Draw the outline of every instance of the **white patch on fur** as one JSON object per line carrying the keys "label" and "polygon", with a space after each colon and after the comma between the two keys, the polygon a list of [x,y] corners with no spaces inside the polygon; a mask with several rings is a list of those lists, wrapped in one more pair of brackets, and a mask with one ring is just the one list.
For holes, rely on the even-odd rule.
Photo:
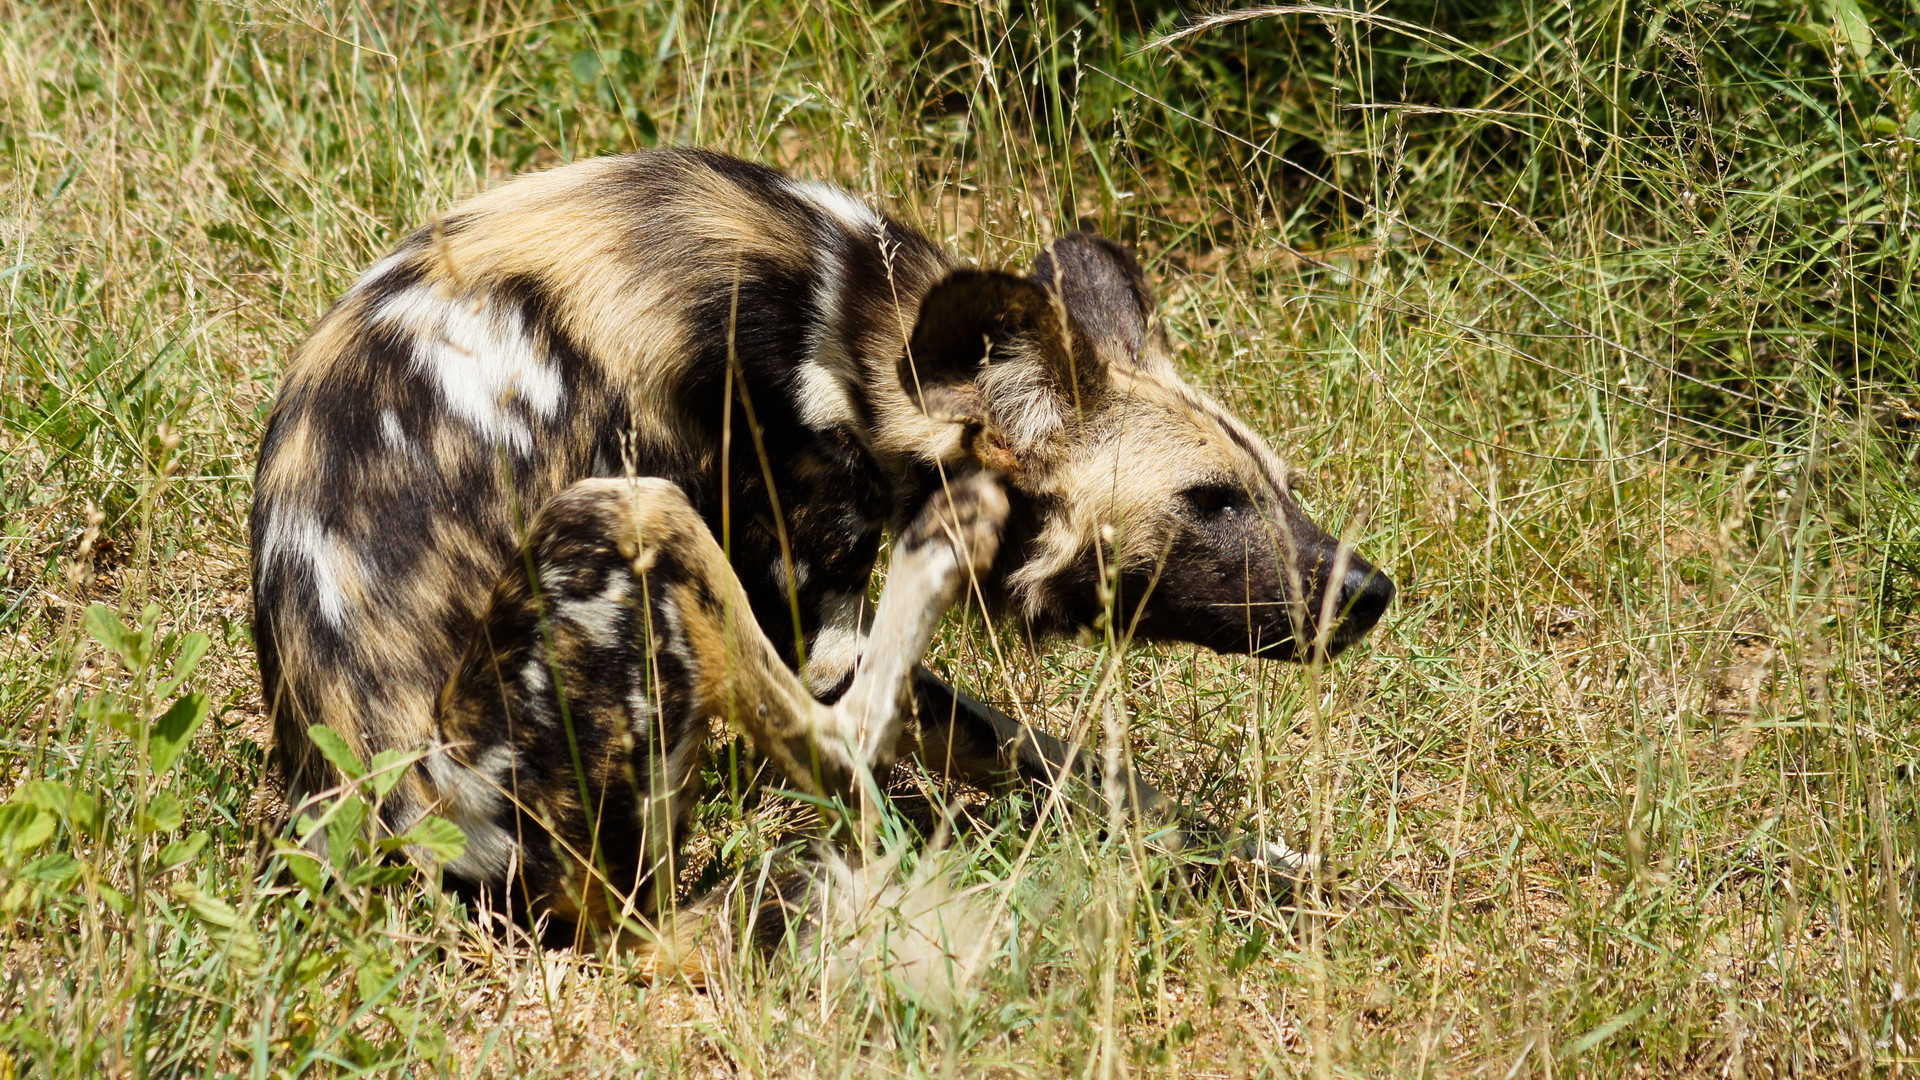
{"label": "white patch on fur", "polygon": [[521,684],[530,698],[542,699],[549,689],[549,675],[547,665],[543,659],[535,658],[525,663],[521,675]]}
{"label": "white patch on fur", "polygon": [[688,646],[687,635],[678,607],[672,603],[664,603],[655,608],[656,616],[650,628],[657,640],[659,649],[679,662],[688,673],[688,685],[697,686],[700,679],[708,677],[700,668],[697,654]]}
{"label": "white patch on fur", "polygon": [[803,422],[814,431],[827,431],[836,428],[856,428],[860,418],[852,396],[851,383],[859,377],[858,367],[843,343],[843,314],[840,304],[844,275],[838,243],[829,238],[817,248],[816,270],[817,282],[813,297],[818,316],[808,329],[806,355],[796,369],[796,397]]}
{"label": "white patch on fur", "polygon": [[305,562],[310,571],[319,611],[324,619],[336,629],[344,629],[347,623],[346,596],[343,579],[359,580],[360,568],[358,560],[349,548],[311,516],[301,513],[280,512],[270,518],[261,546],[261,561],[270,566],[295,561]]}
{"label": "white patch on fur", "polygon": [[832,185],[811,181],[788,179],[784,184],[790,193],[812,204],[836,219],[851,232],[863,238],[872,238],[883,226],[883,220],[871,207],[850,193]]}
{"label": "white patch on fur", "polygon": [[809,649],[803,678],[810,692],[818,694],[838,685],[857,665],[865,643],[862,619],[866,609],[865,596],[861,592],[829,594],[819,605],[821,624]]}
{"label": "white patch on fur", "polygon": [[523,415],[508,405],[517,404],[536,417],[549,420],[558,415],[564,391],[559,373],[525,331],[522,313],[515,305],[491,302],[487,297],[464,298],[445,295],[437,285],[420,283],[394,296],[373,313],[370,321],[408,331],[414,338],[414,367],[435,381],[450,412],[466,421],[482,438],[525,456],[532,451],[535,439]]}
{"label": "white patch on fur", "polygon": [[424,765],[440,799],[436,812],[460,827],[467,840],[465,852],[447,865],[449,869],[470,880],[482,882],[505,881],[519,851],[515,836],[500,824],[515,758],[511,747],[496,745],[488,748],[471,766],[458,762],[443,747],[426,757]]}
{"label": "white patch on fur", "polygon": [[557,614],[576,625],[592,644],[603,647],[618,644],[621,621],[629,608],[629,580],[622,572],[610,575],[605,586],[597,596],[584,600],[569,600],[558,606]]}
{"label": "white patch on fur", "polygon": [[993,923],[991,907],[972,891],[954,888],[950,856],[927,851],[909,877],[899,875],[897,854],[879,858],[855,868],[836,852],[822,851],[823,881],[815,885],[829,986],[839,991],[857,981],[870,984],[881,980],[925,1006],[945,1010],[969,998],[980,973],[1004,939],[1004,926]]}
{"label": "white patch on fur", "polygon": [[653,700],[648,696],[645,683],[637,683],[629,690],[626,702],[629,712],[629,731],[642,733],[634,737],[644,737],[651,727],[654,714]]}
{"label": "white patch on fur", "polygon": [[1043,359],[1030,349],[1008,348],[989,358],[989,364],[979,378],[979,385],[990,403],[994,416],[1016,455],[1031,451],[1064,427],[1063,402]]}
{"label": "white patch on fur", "polygon": [[1257,840],[1249,861],[1272,868],[1296,880],[1303,880],[1318,872],[1323,860],[1319,859],[1307,852],[1298,851],[1281,841]]}
{"label": "white patch on fur", "polygon": [[[837,428],[857,429],[860,417],[845,378],[827,365],[816,359],[807,359],[796,368],[796,395],[802,421],[813,431],[828,431]],[[817,335],[824,333],[823,329],[816,327],[813,333]]]}
{"label": "white patch on fur", "polygon": [[811,578],[811,565],[803,559],[794,559],[793,571],[790,584],[786,561],[782,559],[773,563],[769,568],[769,577],[775,587],[783,593],[803,589]]}
{"label": "white patch on fur", "polygon": [[1082,537],[1071,518],[1059,518],[1049,523],[1030,549],[1038,553],[1008,576],[1006,584],[1016,603],[1029,619],[1042,619],[1063,601],[1055,593],[1052,584],[1057,576],[1065,571],[1083,551]]}
{"label": "white patch on fur", "polygon": [[348,296],[364,291],[375,286],[378,282],[407,261],[410,254],[403,250],[394,252],[377,261],[364,272],[349,289]]}
{"label": "white patch on fur", "polygon": [[391,409],[382,409],[380,418],[383,435],[390,449],[403,454],[409,450],[409,445],[397,414]]}

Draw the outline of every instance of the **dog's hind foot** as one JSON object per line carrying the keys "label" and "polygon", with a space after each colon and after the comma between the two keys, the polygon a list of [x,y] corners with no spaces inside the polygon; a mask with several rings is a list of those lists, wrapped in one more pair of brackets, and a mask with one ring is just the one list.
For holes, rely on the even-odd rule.
{"label": "dog's hind foot", "polygon": [[1319,854],[1294,849],[1282,841],[1267,840],[1251,835],[1242,835],[1229,840],[1227,849],[1228,862],[1261,872],[1271,880],[1275,880],[1296,893],[1311,886],[1336,887],[1350,876],[1348,872]]}

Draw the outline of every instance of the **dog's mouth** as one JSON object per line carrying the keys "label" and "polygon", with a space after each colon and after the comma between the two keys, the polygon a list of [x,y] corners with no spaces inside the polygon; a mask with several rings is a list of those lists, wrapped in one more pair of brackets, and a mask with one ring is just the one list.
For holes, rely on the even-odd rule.
{"label": "dog's mouth", "polygon": [[1357,559],[1343,581],[1339,600],[1331,611],[1337,622],[1323,637],[1317,623],[1322,601],[1310,607],[1297,601],[1230,603],[1215,605],[1244,613],[1244,621],[1235,620],[1229,612],[1220,612],[1216,631],[1200,642],[1219,653],[1247,655],[1286,662],[1306,662],[1320,657],[1330,661],[1364,638],[1377,625],[1397,593],[1392,580],[1372,566]]}
{"label": "dog's mouth", "polygon": [[[1341,554],[1330,540],[1307,570],[1307,599],[1294,598],[1278,563],[1248,566],[1244,561],[1215,559],[1208,550],[1175,551],[1158,567],[1140,565],[1119,574],[1118,591],[1103,598],[1097,561],[1085,558],[1046,582],[1037,603],[1025,598],[1017,605],[1009,604],[1004,583],[1019,564],[1028,545],[1003,540],[1002,556],[984,582],[990,613],[1017,606],[1031,633],[1052,634],[1101,625],[1108,620],[1137,640],[1200,645],[1217,653],[1293,662],[1334,659],[1362,640],[1380,622],[1396,596],[1396,587],[1388,576],[1349,550]],[[1327,605],[1333,568],[1344,564],[1336,601]],[[1330,616],[1332,627],[1322,630],[1321,616]]]}

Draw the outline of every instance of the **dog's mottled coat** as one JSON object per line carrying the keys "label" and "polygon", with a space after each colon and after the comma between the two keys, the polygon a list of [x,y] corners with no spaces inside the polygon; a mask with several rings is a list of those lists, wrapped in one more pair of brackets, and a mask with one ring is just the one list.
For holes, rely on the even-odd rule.
{"label": "dog's mottled coat", "polygon": [[[1333,655],[1372,626],[1392,595],[1387,579],[1315,527],[1289,495],[1286,469],[1258,437],[1174,372],[1140,268],[1117,244],[1081,234],[1052,243],[1027,277],[958,267],[935,245],[844,192],[712,153],[680,149],[585,162],[516,180],[459,206],[373,266],[325,316],[290,361],[260,455],[253,518],[256,637],[276,738],[274,761],[296,799],[335,783],[305,732],[324,722],[363,754],[402,749],[422,759],[383,807],[390,827],[432,810],[463,825],[470,846],[448,872],[455,884],[537,914],[593,924],[656,912],[710,719],[731,721],[796,785],[830,794],[914,748],[932,766],[978,779],[1011,772],[1042,780],[1082,767],[1071,753],[914,669],[936,620],[970,580],[990,609],[1046,633],[1093,621],[1110,604],[1143,636],[1281,656]],[[884,531],[895,530],[896,564],[875,626],[865,596]],[[1135,803],[1156,810],[1165,800],[1136,781]]]}

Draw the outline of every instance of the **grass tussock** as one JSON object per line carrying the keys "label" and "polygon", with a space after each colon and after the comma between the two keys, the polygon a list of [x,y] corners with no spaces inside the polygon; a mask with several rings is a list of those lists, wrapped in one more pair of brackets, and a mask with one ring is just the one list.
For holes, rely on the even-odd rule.
{"label": "grass tussock", "polygon": [[[1907,0],[1309,5],[1190,14],[1170,4],[900,4],[166,3],[0,4],[0,1066],[0,1076],[1221,1075],[1912,1075],[1920,1063],[1920,296],[1920,21]],[[392,863],[354,826],[388,784],[377,769],[328,809],[334,856],[321,864],[276,833],[248,624],[245,530],[251,461],[282,357],[368,261],[449,202],[524,169],[652,144],[703,143],[842,183],[983,264],[1023,261],[1051,231],[1096,227],[1140,249],[1187,367],[1292,455],[1315,511],[1400,581],[1403,599],[1368,644],[1326,671],[1261,665],[1182,650],[1124,649],[1110,632],[1033,652],[975,625],[942,639],[936,666],[1023,717],[1117,754],[1222,816],[1328,854],[1351,877],[1294,903],[1255,879],[1197,888],[1132,835],[1062,801],[976,797],[953,881],[992,916],[992,957],[939,1002],[874,974],[829,980],[818,955],[741,964],[705,991],[643,985],[613,956],[554,952],[473,926],[423,873]],[[746,785],[723,752],[687,878],[747,891],[802,810]],[[459,837],[411,836],[424,864]]]}

